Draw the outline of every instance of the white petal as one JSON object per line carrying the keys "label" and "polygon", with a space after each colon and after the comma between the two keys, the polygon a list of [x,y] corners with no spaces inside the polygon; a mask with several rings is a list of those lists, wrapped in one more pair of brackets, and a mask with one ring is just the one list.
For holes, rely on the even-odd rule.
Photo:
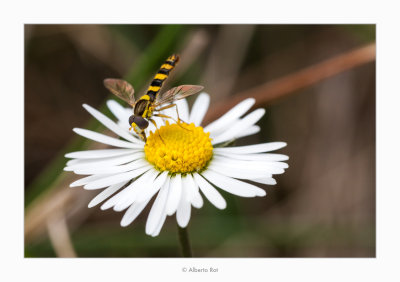
{"label": "white petal", "polygon": [[147,201],[153,197],[155,193],[157,193],[161,186],[162,187],[166,182],[168,177],[168,173],[169,172],[165,171],[159,175],[158,176],[154,181],[151,186],[152,187],[149,187],[144,191],[138,195],[136,201],[139,202]]}
{"label": "white petal", "polygon": [[114,207],[114,211],[121,211],[125,209],[131,205],[135,200],[136,194],[139,192],[137,191],[142,189],[142,186],[145,186],[147,181],[151,181],[152,176],[156,177],[155,176],[158,172],[154,169],[150,169],[139,176],[123,190],[109,199],[101,207],[101,209],[104,210]]}
{"label": "white petal", "polygon": [[245,113],[253,106],[255,102],[255,98],[249,98],[244,100],[238,104],[218,119],[206,126],[204,129],[205,132],[217,132],[221,130],[221,129],[225,129],[232,121],[234,121],[240,117]]}
{"label": "white petal", "polygon": [[131,109],[129,114],[126,110],[126,109],[117,102],[113,100],[108,100],[107,103],[107,105],[110,110],[118,119],[119,120],[123,122],[125,121],[126,124],[128,124],[129,117],[133,112]]}
{"label": "white petal", "polygon": [[265,172],[265,171],[252,169],[251,167],[235,167],[231,166],[227,163],[218,163],[214,161],[212,161],[209,165],[208,169],[215,171],[226,176],[232,177],[240,179],[254,179],[261,178],[272,177],[272,174],[269,174]]}
{"label": "white petal", "polygon": [[67,161],[66,166],[66,167],[71,166],[77,164],[81,161],[83,160],[80,159],[74,159]]}
{"label": "white petal", "polygon": [[248,136],[258,133],[260,131],[260,127],[258,125],[254,125],[250,127],[246,129],[245,129],[237,134],[235,137],[235,139],[237,139]]}
{"label": "white petal", "polygon": [[182,186],[181,175],[176,173],[175,177],[171,178],[170,186],[168,198],[166,205],[166,211],[167,215],[171,215],[175,213],[177,209],[182,193]]}
{"label": "white petal", "polygon": [[216,144],[237,138],[238,135],[243,131],[247,129],[256,123],[265,113],[265,109],[260,108],[247,115],[242,119],[235,123],[235,125],[230,127],[222,133],[218,135],[212,140],[212,144]]}
{"label": "white petal", "polygon": [[215,161],[222,162],[228,162],[231,164],[235,163],[239,165],[246,165],[250,164],[252,165],[256,165],[260,167],[265,167],[269,168],[270,167],[281,168],[285,169],[288,168],[288,164],[283,162],[275,161],[268,161],[248,160],[232,159],[232,158],[228,156],[224,156],[216,155],[218,156],[214,156],[213,160]]}
{"label": "white petal", "polygon": [[201,173],[204,177],[216,186],[230,193],[238,196],[245,197],[265,196],[266,192],[262,189],[258,187],[236,179],[222,175],[210,170],[208,170]]}
{"label": "white petal", "polygon": [[95,206],[103,201],[113,194],[121,188],[128,182],[126,181],[119,183],[111,186],[105,189],[94,198],[91,201],[88,205],[88,208],[94,207]]}
{"label": "white petal", "polygon": [[83,107],[93,116],[99,121],[106,127],[121,137],[129,141],[136,143],[142,143],[144,142],[134,137],[127,131],[123,129],[119,126],[113,121],[106,116],[90,106],[86,104],[83,104]]}
{"label": "white petal", "polygon": [[213,149],[217,152],[231,153],[240,154],[245,154],[256,153],[267,152],[277,150],[286,146],[286,142],[272,142],[268,143],[265,143],[253,145],[243,146],[232,147],[218,148]]}
{"label": "white petal", "polygon": [[188,123],[189,119],[189,109],[188,104],[186,100],[187,99],[182,99],[175,102],[176,106],[177,104],[179,116],[181,120],[187,123]]}
{"label": "white petal", "polygon": [[124,181],[130,180],[142,174],[152,168],[151,166],[147,166],[138,169],[106,177],[96,180],[85,185],[84,188],[90,190],[103,188]]}
{"label": "white petal", "polygon": [[195,173],[193,175],[194,179],[199,186],[200,189],[208,200],[216,207],[219,209],[225,209],[226,207],[226,202],[224,199],[216,189],[201,176],[199,174]]}
{"label": "white petal", "polygon": [[182,196],[179,203],[176,214],[176,217],[178,225],[182,228],[185,228],[188,224],[190,219],[191,211],[191,202],[187,200],[187,196],[186,195],[187,191],[188,190],[184,189],[182,191]]}
{"label": "white petal", "polygon": [[117,160],[120,158],[124,158],[122,159],[128,158],[130,157],[130,153],[129,155],[125,155],[114,157],[101,158],[93,159],[74,159],[70,160],[66,163],[66,167],[64,167],[64,170],[67,171],[72,171],[76,168],[83,167],[86,165],[90,165],[97,164],[98,162],[102,163],[101,162],[109,160],[112,162],[114,162],[111,160]]}
{"label": "white petal", "polygon": [[190,202],[193,198],[198,190],[198,187],[193,178],[191,174],[187,174],[187,175],[182,177],[182,189],[187,191],[185,193],[186,200]]}
{"label": "white petal", "polygon": [[104,158],[125,155],[137,152],[137,150],[127,149],[104,149],[100,150],[91,150],[72,152],[65,155],[66,158],[90,159]]}
{"label": "white petal", "polygon": [[166,182],[162,187],[159,192],[157,197],[151,209],[146,223],[146,227],[145,230],[146,234],[150,235],[157,230],[156,230],[159,225],[160,221],[165,213],[165,207],[168,194],[169,190],[169,182],[171,181],[166,181]]}
{"label": "white petal", "polygon": [[125,227],[132,223],[143,210],[145,208],[149,201],[145,201],[147,202],[137,203],[135,203],[131,205],[125,213],[120,223],[122,227]]}
{"label": "white petal", "polygon": [[111,137],[92,131],[86,129],[78,128],[74,128],[73,131],[78,134],[86,138],[90,139],[94,141],[113,146],[117,147],[126,148],[130,148],[143,149],[144,144],[133,143],[121,140]]}
{"label": "white petal", "polygon": [[166,219],[167,215],[164,209],[161,215],[158,223],[156,227],[152,233],[150,234],[153,238],[154,237],[158,236]]}
{"label": "white petal", "polygon": [[[140,139],[139,136],[133,131],[129,129],[131,129],[131,125],[129,125],[129,123],[125,121],[126,122],[118,121],[117,125],[122,128],[122,129],[131,133],[135,138]],[[128,119],[129,121],[129,116]]]}
{"label": "white petal", "polygon": [[250,179],[251,181],[263,184],[270,185],[274,185],[276,184],[276,180],[274,178],[270,177],[268,178],[252,179]]}
{"label": "white petal", "polygon": [[136,152],[131,154],[114,157],[95,159],[82,159],[76,160],[76,162],[64,168],[65,171],[73,171],[75,170],[89,168],[93,166],[99,167],[103,167],[119,165],[125,164],[129,162],[131,162],[138,159],[144,159],[144,153],[142,152]]}
{"label": "white petal", "polygon": [[[157,225],[154,230],[150,235],[153,237],[159,236],[157,235],[160,234],[161,229],[164,224],[165,220],[167,217],[167,213],[165,209],[165,207],[162,211],[162,212],[158,221]],[[170,178],[168,178],[168,181],[170,181]]]}
{"label": "white petal", "polygon": [[102,166],[96,167],[98,166],[89,167],[79,168],[75,170],[74,171],[75,174],[83,175],[96,174],[111,174],[125,172],[140,168],[145,166],[149,166],[149,164],[146,160],[142,159],[139,159],[134,161],[127,164],[116,166]]}
{"label": "white petal", "polygon": [[214,154],[236,159],[242,160],[261,161],[285,161],[289,159],[289,157],[285,155],[281,154],[266,153],[246,154],[239,154],[221,151],[218,147],[214,149]]}
{"label": "white petal", "polygon": [[[123,194],[124,196],[125,194],[125,190],[133,185],[137,180],[136,180],[132,183],[131,183],[122,190],[122,191],[110,198],[105,202],[103,204],[100,208],[102,209],[100,210],[106,210],[110,208],[115,206],[121,199]],[[123,209],[119,210],[117,211],[123,211],[121,210]]]}
{"label": "white petal", "polygon": [[252,170],[255,172],[263,172],[268,175],[271,174],[279,174],[284,173],[284,169],[287,167],[287,163],[275,162],[250,161],[242,160],[238,160],[225,157],[217,156],[213,156],[212,163],[216,165],[227,167],[231,168],[242,169],[246,171]]}
{"label": "white petal", "polygon": [[195,101],[192,108],[189,119],[189,123],[193,123],[198,126],[199,124],[200,126],[206,113],[208,109],[210,101],[210,96],[206,93],[204,92],[200,94],[199,95]]}
{"label": "white petal", "polygon": [[75,187],[84,185],[99,179],[101,179],[108,176],[109,175],[103,174],[99,174],[101,175],[93,175],[86,177],[80,179],[70,184],[70,187]]}
{"label": "white petal", "polygon": [[200,208],[203,206],[203,200],[199,191],[196,191],[194,196],[191,202],[193,206],[194,207],[199,209]]}
{"label": "white petal", "polygon": [[115,202],[114,211],[121,211],[125,209],[135,202],[138,195],[144,190],[150,189],[158,173],[155,169],[151,169],[139,177],[131,184],[127,187],[120,193],[119,193],[117,201]]}

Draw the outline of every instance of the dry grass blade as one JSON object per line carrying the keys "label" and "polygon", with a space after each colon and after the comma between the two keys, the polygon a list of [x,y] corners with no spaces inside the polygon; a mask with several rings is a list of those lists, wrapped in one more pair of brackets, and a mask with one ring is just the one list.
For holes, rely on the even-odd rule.
{"label": "dry grass blade", "polygon": [[76,257],[76,253],[73,247],[70,236],[69,231],[64,213],[62,211],[58,211],[51,216],[47,221],[47,227],[49,235],[50,240],[55,251],[58,257]]}
{"label": "dry grass blade", "polygon": [[237,94],[233,96],[228,100],[221,101],[212,108],[205,117],[205,124],[215,119],[241,101],[249,97],[253,97],[257,100],[255,106],[259,106],[290,94],[299,89],[310,86],[322,80],[333,76],[345,71],[374,61],[375,59],[376,47],[375,43],[372,43],[357,49],[344,53],[322,62],[288,75],[266,83],[249,90]]}

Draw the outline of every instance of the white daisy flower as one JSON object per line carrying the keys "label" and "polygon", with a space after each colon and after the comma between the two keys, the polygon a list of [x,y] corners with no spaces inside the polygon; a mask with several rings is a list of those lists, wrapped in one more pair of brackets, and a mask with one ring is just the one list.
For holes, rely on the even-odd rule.
{"label": "white daisy flower", "polygon": [[[186,100],[180,100],[176,102],[181,120],[188,123],[171,123],[158,117],[154,118],[159,127],[158,131],[151,123],[146,131],[147,139],[146,144],[133,133],[129,131],[129,117],[132,113],[132,109],[123,107],[115,101],[109,100],[106,104],[118,120],[116,123],[87,104],[82,106],[106,127],[123,139],[118,139],[85,129],[77,128],[72,129],[78,134],[92,140],[115,147],[110,149],[81,151],[66,154],[66,158],[71,158],[64,169],[84,177],[72,183],[70,187],[83,186],[86,190],[103,189],[89,204],[89,209],[103,202],[101,210],[112,208],[116,211],[126,211],[121,221],[121,226],[126,226],[133,222],[155,195],[156,197],[147,219],[145,231],[148,235],[155,236],[159,234],[167,216],[176,215],[178,225],[184,229],[188,224],[191,214],[191,207],[201,208],[203,204],[203,196],[217,208],[224,209],[227,203],[218,191],[220,189],[241,197],[261,197],[266,195],[266,191],[249,182],[272,185],[277,184],[272,175],[283,173],[288,166],[284,161],[289,160],[285,154],[266,153],[286,146],[285,142],[276,142],[234,147],[217,147],[221,144],[242,137],[257,133],[261,128],[255,124],[265,113],[265,109],[257,109],[244,116],[256,101],[251,98],[244,100],[218,119],[203,128],[201,124],[209,105],[210,99],[208,94],[202,93],[197,98],[190,112]],[[176,118],[176,110],[167,108],[163,113]]]}

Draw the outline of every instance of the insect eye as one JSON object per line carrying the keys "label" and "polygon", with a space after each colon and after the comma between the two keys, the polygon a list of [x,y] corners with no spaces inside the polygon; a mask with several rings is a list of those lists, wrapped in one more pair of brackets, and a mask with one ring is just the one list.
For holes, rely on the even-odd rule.
{"label": "insect eye", "polygon": [[143,118],[138,116],[134,116],[133,121],[139,128],[143,130],[144,129],[148,127],[149,123],[148,121]]}
{"label": "insect eye", "polygon": [[129,117],[129,125],[131,125],[134,121],[134,117],[136,116],[132,115]]}

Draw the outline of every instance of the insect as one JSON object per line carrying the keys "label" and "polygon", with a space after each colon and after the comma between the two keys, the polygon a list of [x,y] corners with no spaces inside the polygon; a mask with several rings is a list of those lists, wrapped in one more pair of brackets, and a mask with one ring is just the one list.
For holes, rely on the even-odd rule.
{"label": "insect", "polygon": [[197,93],[203,89],[203,86],[195,85],[183,85],[175,87],[165,92],[160,94],[160,90],[164,81],[168,78],[169,74],[179,61],[179,56],[174,54],[168,57],[162,65],[152,81],[145,94],[135,101],[134,94],[134,88],[126,81],[119,79],[115,79],[109,78],[104,80],[104,85],[110,92],[130,104],[133,109],[133,113],[129,118],[130,130],[132,129],[146,142],[145,130],[149,124],[149,120],[158,129],[156,122],[151,118],[154,116],[173,119],[172,117],[159,113],[161,111],[173,107],[176,109],[178,119],[177,124],[181,121],[178,113],[177,106],[173,102]]}

